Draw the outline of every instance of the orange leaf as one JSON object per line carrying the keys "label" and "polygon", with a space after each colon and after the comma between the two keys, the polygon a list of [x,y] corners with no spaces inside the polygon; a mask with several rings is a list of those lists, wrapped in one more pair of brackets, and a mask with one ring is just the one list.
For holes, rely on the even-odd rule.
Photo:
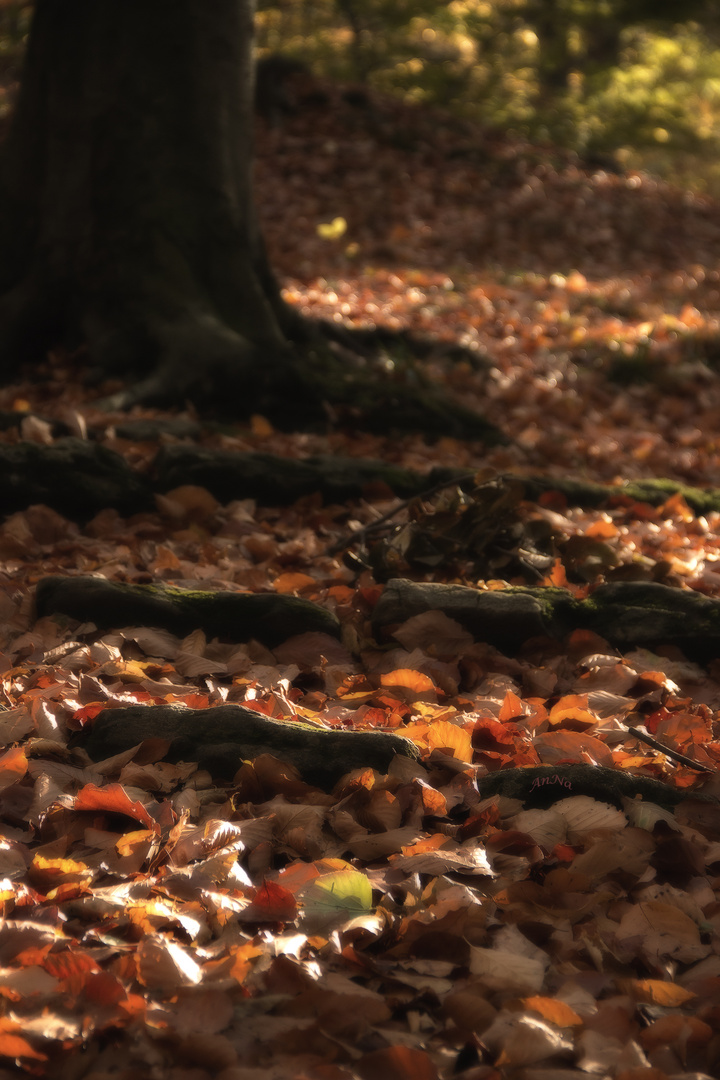
{"label": "orange leaf", "polygon": [[99,789],[95,784],[87,784],[80,790],[75,798],[74,809],[78,811],[101,811],[111,813],[117,813],[139,821],[153,832],[159,832],[159,826],[150,816],[147,811],[139,801],[132,802],[122,785],[115,783]]}
{"label": "orange leaf", "polygon": [[22,778],[25,774],[27,770],[27,758],[23,749],[19,747],[13,747],[0,756],[0,790],[7,788]]}
{"label": "orange leaf", "polygon": [[523,999],[524,1006],[538,1013],[545,1019],[559,1027],[568,1027],[581,1025],[584,1021],[569,1005],[557,999],[541,996],[534,996]]}
{"label": "orange leaf", "polygon": [[399,1045],[366,1054],[354,1067],[362,1080],[438,1080],[438,1071],[425,1051]]}
{"label": "orange leaf", "polygon": [[43,961],[43,966],[47,972],[59,980],[63,981],[80,978],[83,982],[88,974],[100,972],[100,968],[97,962],[87,953],[80,950],[67,950],[62,952],[49,954]]}
{"label": "orange leaf", "polygon": [[627,988],[636,1000],[671,1008],[680,1007],[696,996],[694,993],[674,983],[655,979],[637,980],[629,979],[623,981],[623,989]]}
{"label": "orange leaf", "polygon": [[512,730],[501,723],[490,718],[481,718],[475,723],[472,733],[472,744],[475,749],[500,752],[507,750],[512,747],[515,741]]}
{"label": "orange leaf", "polygon": [[233,952],[233,963],[229,973],[239,984],[243,983],[245,979],[252,969],[254,960],[264,952],[263,947],[250,943],[239,945]]}
{"label": "orange leaf", "polygon": [[594,726],[597,722],[597,718],[587,710],[588,701],[587,694],[570,694],[562,697],[551,709],[548,716],[549,723],[555,727],[563,726],[571,729],[576,725],[581,730],[586,727]]}
{"label": "orange leaf", "polygon": [[328,595],[334,599],[339,603],[344,604],[350,603],[354,596],[354,590],[348,586],[344,585],[336,585],[328,588]]}
{"label": "orange leaf", "polygon": [[681,493],[677,492],[669,497],[665,502],[660,509],[661,516],[669,518],[678,519],[686,523],[693,521],[695,516],[691,510]]}
{"label": "orange leaf", "polygon": [[10,1032],[2,1032],[0,1035],[0,1057],[11,1058],[29,1058],[34,1060],[43,1061],[47,1060],[47,1057],[33,1048],[24,1037]]}
{"label": "orange leaf", "polygon": [[153,834],[147,830],[137,830],[125,834],[117,839],[115,846],[116,850],[120,856],[126,857],[131,855],[138,851],[145,853],[148,844],[152,842]]}
{"label": "orange leaf", "polygon": [[103,702],[93,702],[77,710],[73,715],[72,719],[74,725],[84,726],[98,715],[102,711],[108,706]]}
{"label": "orange leaf", "polygon": [[603,518],[589,525],[584,534],[590,538],[602,539],[613,538],[619,534],[619,530],[612,520],[606,520]]}
{"label": "orange leaf", "polygon": [[306,574],[298,572],[287,572],[278,576],[273,583],[273,587],[276,592],[282,594],[286,594],[303,591],[312,588],[317,588],[317,583],[315,579]]}
{"label": "orange leaf", "polygon": [[549,585],[561,587],[566,587],[568,583],[564,566],[559,558],[554,561],[553,566],[542,582],[543,585]]}
{"label": "orange leaf", "polygon": [[92,878],[92,871],[85,863],[66,858],[47,858],[38,853],[34,857],[30,867],[30,872],[35,880],[40,879],[47,885],[59,880],[66,882],[71,881],[75,883],[80,880]]}
{"label": "orange leaf", "polygon": [[318,876],[325,874],[352,869],[351,864],[342,859],[324,858],[311,863],[299,862],[292,864],[280,872],[283,887],[296,894],[307,887]]}
{"label": "orange leaf", "polygon": [[71,901],[85,895],[90,891],[88,886],[90,879],[88,878],[86,882],[82,881],[74,882],[63,882],[56,887],[48,890],[46,894],[46,900],[53,902],[58,905]]}
{"label": "orange leaf", "polygon": [[394,671],[381,675],[381,684],[384,686],[400,686],[421,693],[436,689],[433,681],[427,676],[413,669],[396,669]]}
{"label": "orange leaf", "polygon": [[447,801],[444,795],[430,785],[420,780],[415,780],[415,787],[419,790],[420,794],[423,812],[426,814],[437,817],[443,817],[447,812]]}
{"label": "orange leaf", "polygon": [[190,708],[198,708],[203,709],[209,707],[209,699],[207,694],[197,693],[191,693],[181,699],[183,704]]}
{"label": "orange leaf", "polygon": [[264,438],[268,437],[274,434],[274,429],[270,421],[260,414],[253,414],[250,418],[250,425],[252,434],[259,437]]}
{"label": "orange leaf", "polygon": [[649,1050],[675,1043],[685,1052],[687,1048],[698,1048],[707,1045],[713,1035],[713,1030],[708,1024],[694,1016],[686,1016],[678,1014],[672,1014],[664,1016],[653,1022],[639,1035],[638,1040],[643,1048]]}
{"label": "orange leaf", "polygon": [[403,856],[417,855],[435,851],[442,847],[447,841],[448,837],[440,833],[436,833],[421,840],[414,844],[402,846],[401,849]]}
{"label": "orange leaf", "polygon": [[428,732],[428,745],[432,748],[443,749],[450,752],[450,756],[462,761],[472,761],[472,748],[470,732],[448,721],[431,722]]}
{"label": "orange leaf", "polygon": [[587,694],[567,694],[560,698],[550,711],[549,716],[550,720],[559,719],[569,713],[573,713],[576,709],[587,709],[588,705],[588,698]]}
{"label": "orange leaf", "polygon": [[525,711],[522,701],[513,691],[507,690],[500,711],[498,719],[502,723],[509,721],[519,716],[523,716]]}
{"label": "orange leaf", "polygon": [[355,700],[359,697],[366,697],[371,696],[375,688],[364,675],[348,675],[336,690],[336,694],[338,698]]}

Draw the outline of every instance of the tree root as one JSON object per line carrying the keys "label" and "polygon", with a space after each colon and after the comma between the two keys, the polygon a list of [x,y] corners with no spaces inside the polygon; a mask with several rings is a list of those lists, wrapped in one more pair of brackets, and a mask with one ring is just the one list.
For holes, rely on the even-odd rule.
{"label": "tree root", "polygon": [[141,706],[103,710],[96,717],[88,737],[80,736],[77,741],[96,762],[126,751],[148,739],[164,740],[167,750],[156,755],[172,761],[195,761],[217,779],[231,780],[244,761],[267,753],[291,764],[307,782],[328,790],[345,774],[356,769],[369,768],[386,773],[395,754],[417,760],[419,752],[411,741],[389,732],[377,731],[362,732],[320,728],[296,722],[276,720],[242,706],[224,705],[202,710],[193,710],[177,705]]}
{"label": "tree root", "polygon": [[216,637],[225,641],[242,642],[254,639],[271,648],[298,634],[317,631],[339,638],[340,628],[337,618],[323,607],[298,597],[272,593],[241,593],[186,590],[158,585],[132,585],[89,576],[65,577],[54,575],[40,579],[36,592],[35,607],[38,616],[60,614],[82,622],[91,622],[101,628],[135,625],[159,627],[183,637],[199,627],[210,638]]}

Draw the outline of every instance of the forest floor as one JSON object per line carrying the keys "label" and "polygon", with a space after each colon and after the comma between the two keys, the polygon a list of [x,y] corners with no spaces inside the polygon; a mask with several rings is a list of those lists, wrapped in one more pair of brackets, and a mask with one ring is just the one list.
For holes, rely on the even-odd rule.
{"label": "forest floor", "polygon": [[[0,1080],[18,1075],[186,1080],[419,1080],[455,1076],[470,1080],[710,1080],[720,1069],[720,807],[690,799],[673,811],[635,799],[616,806],[572,794],[546,809],[478,795],[477,777],[507,766],[586,762],[663,780],[676,789],[720,795],[720,669],[672,646],[619,652],[595,635],[578,631],[563,642],[535,641],[507,657],[437,611],[409,619],[384,643],[373,640],[369,620],[389,575],[499,590],[510,584],[562,585],[583,597],[604,581],[656,581],[720,599],[720,513],[699,514],[677,493],[659,506],[619,497],[598,509],[576,508],[557,495],[519,502],[505,543],[423,563],[401,531],[460,522],[473,500],[452,487],[405,506],[383,485],[371,485],[362,498],[331,506],[310,495],[285,508],[242,497],[223,504],[206,490],[187,485],[158,496],[155,510],[123,517],[110,506],[82,524],[37,504],[13,513],[0,526],[0,734],[0,996]],[[259,416],[238,427],[203,426],[188,440],[210,449],[375,458],[423,471],[437,465],[462,467],[484,482],[501,472],[613,482],[660,476],[705,488],[720,487],[720,205],[640,176],[594,171],[569,155],[396,103],[348,101],[338,97],[258,132],[257,190],[263,228],[288,301],[307,313],[354,325],[386,324],[464,347],[434,351],[421,368],[506,433],[505,447],[344,430],[284,434]],[[205,708],[230,701],[321,726],[388,729],[408,735],[423,751],[422,765],[396,761],[387,776],[361,769],[329,794],[310,787],[265,755],[224,786],[193,765],[128,754],[95,764],[67,742],[103,708],[174,702]],[[275,648],[117,625],[111,632],[33,613],[34,585],[47,574],[96,574],[115,581],[297,594],[337,613],[344,637],[298,636]],[[169,432],[141,440],[121,434],[128,417],[101,412],[75,358],[55,356],[41,375],[0,391],[0,408],[19,416],[0,438],[53,445],[58,423],[123,455],[141,475],[150,472],[159,445],[183,440]],[[413,377],[414,357],[387,353],[387,379]],[[381,559],[360,530],[389,513]],[[628,732],[631,725],[688,760],[683,764]],[[167,420],[169,415],[137,409],[129,419]],[[543,533],[542,552],[523,541]]]}

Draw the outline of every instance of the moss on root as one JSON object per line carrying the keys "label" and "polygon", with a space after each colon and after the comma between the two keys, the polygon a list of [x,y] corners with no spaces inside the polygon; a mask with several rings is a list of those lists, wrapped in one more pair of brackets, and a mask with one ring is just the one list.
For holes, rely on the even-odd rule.
{"label": "moss on root", "polygon": [[36,611],[38,616],[57,614],[105,628],[138,625],[159,627],[182,637],[199,627],[210,638],[238,642],[254,639],[272,648],[293,635],[314,631],[340,637],[339,621],[331,612],[305,599],[271,593],[238,593],[186,590],[160,585],[137,585],[106,581],[101,578],[52,576],[41,579],[36,589]]}

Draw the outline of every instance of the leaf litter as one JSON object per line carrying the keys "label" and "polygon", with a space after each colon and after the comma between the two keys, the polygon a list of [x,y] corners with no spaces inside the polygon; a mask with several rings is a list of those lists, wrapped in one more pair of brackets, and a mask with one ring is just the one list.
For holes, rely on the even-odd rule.
{"label": "leaf litter", "polygon": [[[577,632],[564,642],[531,641],[517,657],[506,657],[438,611],[412,617],[382,647],[372,640],[369,620],[388,574],[498,588],[525,582],[568,586],[580,597],[593,585],[627,575],[720,596],[720,515],[695,513],[679,495],[656,507],[626,499],[596,511],[516,496],[507,533],[481,531],[465,493],[449,490],[404,506],[380,490],[352,504],[324,506],[310,497],[282,510],[242,499],[223,506],[205,489],[185,487],[158,497],[156,509],[126,518],[108,509],[81,527],[42,505],[14,513],[0,525],[0,733],[0,904],[1,1075],[249,1080],[259,1077],[562,1080],[603,1075],[618,1080],[702,1080],[718,1072],[720,817],[715,804],[688,801],[673,810],[628,798],[621,807],[563,789],[547,809],[479,793],[478,778],[509,766],[590,762],[717,796],[718,782],[630,734],[630,726],[715,773],[720,762],[718,669],[672,650],[618,652],[592,633]],[[303,457],[315,452],[380,458],[418,469],[448,464],[477,474],[479,486],[507,471],[610,481],[659,476],[707,487],[720,484],[717,438],[720,388],[711,353],[720,304],[715,245],[720,223],[718,205],[642,177],[587,173],[571,158],[541,156],[511,136],[438,125],[422,112],[382,101],[368,118],[339,107],[258,133],[259,208],[289,303],[347,325],[382,324],[463,344],[461,360],[438,348],[424,362],[426,371],[497,422],[512,439],[506,448],[341,431],[321,435],[277,433],[263,417],[231,432],[201,431],[201,445]],[[104,708],[170,702],[204,708],[229,702],[318,725],[396,730],[418,743],[423,763],[397,758],[385,777],[366,768],[348,776],[330,793],[318,791],[269,754],[243,765],[231,785],[219,785],[194,763],[163,763],[163,746],[147,746],[92,764],[72,738]],[[52,573],[302,595],[335,611],[343,626],[343,643],[319,634],[300,635],[271,650],[255,642],[235,645],[143,627],[97,628],[32,616],[33,586]],[[149,469],[157,446],[117,437],[122,418],[100,412],[67,358],[57,357],[45,380],[0,390],[0,406],[29,414],[1,438],[52,442],[54,418],[120,452],[140,471]],[[342,539],[398,507],[359,565],[342,560]],[[648,368],[649,381],[621,380],[623,364]],[[316,226],[337,217],[348,226],[326,237]]]}

